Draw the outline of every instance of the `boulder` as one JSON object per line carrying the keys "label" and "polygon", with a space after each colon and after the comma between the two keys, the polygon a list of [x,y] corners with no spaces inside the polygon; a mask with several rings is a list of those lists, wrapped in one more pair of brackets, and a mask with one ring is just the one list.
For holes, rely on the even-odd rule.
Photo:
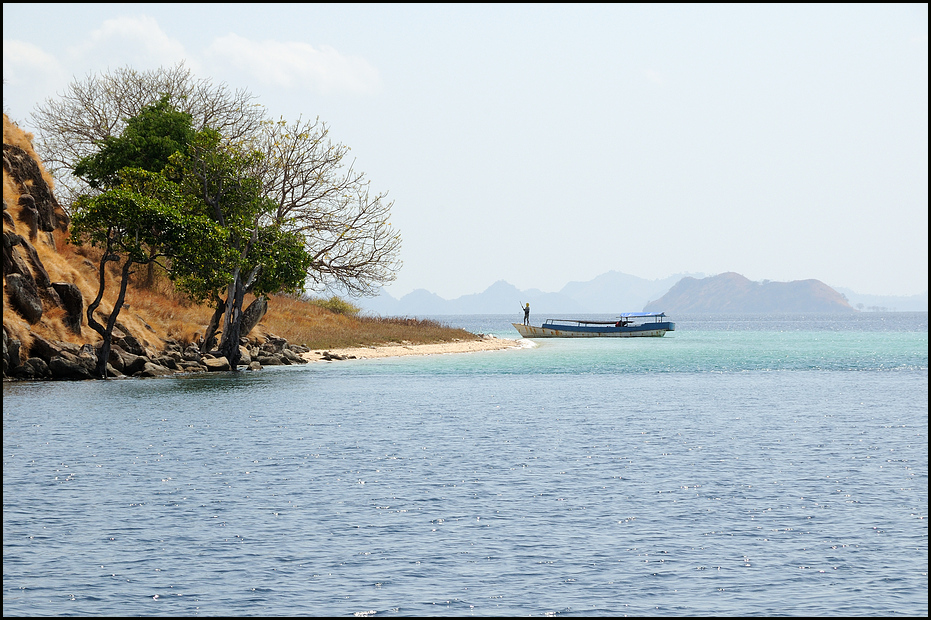
{"label": "boulder", "polygon": [[40,358],[34,357],[26,360],[23,365],[31,367],[33,372],[32,373],[34,378],[39,379],[46,379],[51,378],[51,371],[45,361]]}
{"label": "boulder", "polygon": [[17,246],[21,245],[24,241],[22,237],[14,232],[10,231],[3,231],[3,275],[14,273],[31,276],[31,273],[25,261],[19,252]]}
{"label": "boulder", "polygon": [[81,329],[83,321],[84,311],[83,297],[80,291],[76,285],[64,282],[51,283],[51,287],[56,291],[66,314],[62,321],[70,331],[77,335],[81,335]]}
{"label": "boulder", "polygon": [[173,374],[173,370],[152,362],[146,362],[143,369],[132,376],[144,378],[163,376]]}
{"label": "boulder", "polygon": [[90,369],[83,363],[81,359],[67,352],[62,352],[63,355],[54,357],[49,361],[48,366],[53,379],[70,380],[82,380],[93,379],[92,369]]}
{"label": "boulder", "polygon": [[6,376],[11,376],[11,371],[21,365],[20,353],[21,343],[18,339],[12,338],[4,327],[2,331],[3,373]]}
{"label": "boulder", "polygon": [[231,368],[228,359],[222,356],[214,358],[209,358],[203,359],[208,372],[223,371],[229,371]]}
{"label": "boulder", "polygon": [[38,323],[43,313],[43,306],[33,279],[17,273],[10,273],[6,277],[8,299],[12,308],[32,325]]}
{"label": "boulder", "polygon": [[201,363],[203,357],[200,352],[196,345],[190,344],[182,353],[182,360],[187,361]]}

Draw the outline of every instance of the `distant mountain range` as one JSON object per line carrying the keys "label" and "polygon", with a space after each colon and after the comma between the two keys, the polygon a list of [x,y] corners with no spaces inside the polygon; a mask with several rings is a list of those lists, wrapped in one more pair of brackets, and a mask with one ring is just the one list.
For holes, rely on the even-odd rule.
{"label": "distant mountain range", "polygon": [[398,299],[383,291],[376,297],[351,300],[368,314],[386,316],[417,316],[471,314],[520,314],[520,305],[530,302],[533,315],[612,313],[650,311],[711,313],[724,312],[850,312],[858,310],[927,311],[927,293],[909,297],[887,297],[860,295],[846,289],[838,291],[817,280],[786,282],[752,282],[740,274],[728,273],[706,278],[703,274],[678,274],[659,280],[649,280],[611,270],[587,282],[569,282],[559,292],[549,293],[534,289],[521,290],[502,279],[481,293],[465,295],[449,301],[424,289],[418,289]]}

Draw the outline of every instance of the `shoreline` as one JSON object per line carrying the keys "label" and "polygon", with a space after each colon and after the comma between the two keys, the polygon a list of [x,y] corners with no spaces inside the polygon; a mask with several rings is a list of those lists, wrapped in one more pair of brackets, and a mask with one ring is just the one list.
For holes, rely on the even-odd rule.
{"label": "shoreline", "polygon": [[478,352],[522,348],[532,343],[525,344],[518,340],[490,337],[484,337],[478,340],[458,341],[426,344],[394,343],[385,345],[353,347],[310,351],[300,356],[309,362],[357,359],[369,359],[415,355],[431,355]]}

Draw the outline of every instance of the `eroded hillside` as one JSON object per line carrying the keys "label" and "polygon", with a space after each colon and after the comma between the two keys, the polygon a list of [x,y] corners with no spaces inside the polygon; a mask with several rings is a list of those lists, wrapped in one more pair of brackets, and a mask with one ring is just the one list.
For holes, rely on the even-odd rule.
{"label": "eroded hillside", "polygon": [[[100,341],[99,335],[87,327],[85,308],[98,292],[100,252],[94,248],[73,246],[68,243],[69,217],[55,198],[53,180],[45,170],[33,147],[32,137],[3,115],[3,314],[4,374],[19,362],[25,362],[39,346],[36,341],[58,342],[75,346],[94,345]],[[130,285],[126,304],[120,314],[115,335],[120,338],[131,336],[147,356],[155,356],[164,346],[167,339],[184,345],[194,341],[201,324],[207,324],[208,309],[186,304],[183,312],[175,312],[184,301],[169,290],[158,291],[158,285],[144,288]],[[110,314],[117,292],[116,273],[108,270],[106,291],[98,311],[103,318]],[[150,275],[140,272],[135,276],[138,280]]]}

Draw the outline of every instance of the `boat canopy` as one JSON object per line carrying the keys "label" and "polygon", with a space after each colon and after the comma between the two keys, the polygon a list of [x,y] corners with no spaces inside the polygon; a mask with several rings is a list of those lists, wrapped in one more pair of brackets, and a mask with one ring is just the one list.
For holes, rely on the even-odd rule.
{"label": "boat canopy", "polygon": [[664,312],[635,312],[633,313],[622,313],[618,316],[626,318],[634,318],[657,317],[664,317],[666,316]]}
{"label": "boat canopy", "polygon": [[[577,319],[548,319],[544,322],[544,326],[550,326],[555,324],[572,323],[579,325],[615,325],[619,320],[601,321]],[[654,318],[658,321],[666,316],[664,312],[633,312],[631,313],[622,313],[618,315],[619,319],[625,321],[624,324],[627,324],[626,319],[649,318]]]}

